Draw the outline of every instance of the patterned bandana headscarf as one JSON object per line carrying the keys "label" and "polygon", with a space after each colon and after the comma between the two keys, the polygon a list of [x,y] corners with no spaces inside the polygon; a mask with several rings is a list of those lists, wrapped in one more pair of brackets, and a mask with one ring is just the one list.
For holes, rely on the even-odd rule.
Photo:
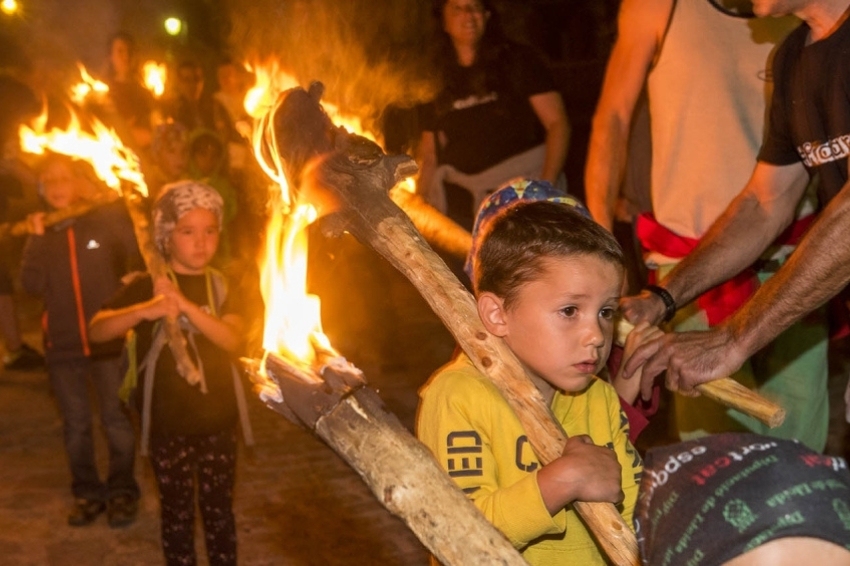
{"label": "patterned bandana headscarf", "polygon": [[203,208],[214,213],[218,221],[219,231],[221,230],[223,209],[223,199],[215,189],[201,182],[190,180],[183,180],[164,186],[154,204],[153,213],[154,237],[156,245],[160,252],[165,253],[167,242],[178,220],[186,213],[197,208]]}
{"label": "patterned bandana headscarf", "polygon": [[576,211],[589,218],[589,212],[578,199],[555,187],[547,181],[524,178],[518,178],[510,181],[487,197],[482,203],[478,211],[472,233],[472,245],[464,266],[464,270],[471,279],[473,275],[473,262],[481,243],[480,238],[485,233],[495,217],[517,203],[524,201],[547,201],[565,204],[575,207]]}

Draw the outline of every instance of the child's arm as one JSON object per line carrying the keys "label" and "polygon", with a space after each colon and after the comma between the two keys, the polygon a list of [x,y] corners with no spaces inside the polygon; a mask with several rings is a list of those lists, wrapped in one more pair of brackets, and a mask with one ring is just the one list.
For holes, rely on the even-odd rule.
{"label": "child's arm", "polygon": [[89,323],[89,339],[94,342],[103,342],[122,337],[132,328],[144,321],[151,321],[167,316],[176,317],[180,314],[177,305],[173,300],[161,295],[158,295],[149,300],[119,309],[103,309],[97,312]]}
{"label": "child's arm", "polygon": [[516,548],[522,548],[542,535],[563,533],[566,528],[566,513],[562,510],[553,516],[542,500],[537,481],[539,465],[520,425],[495,387],[450,374],[437,376],[421,391],[421,401],[417,416],[417,436],[433,453],[439,464],[468,496],[489,521],[507,537]]}
{"label": "child's arm", "polygon": [[589,436],[581,435],[568,438],[561,457],[542,467],[537,475],[537,480],[543,500],[549,512],[553,515],[573,501],[602,502],[619,503],[623,497],[621,481],[621,466],[615,453],[608,448],[594,445]]}
{"label": "child's arm", "polygon": [[629,379],[623,379],[623,369],[636,348],[647,341],[656,339],[662,335],[663,331],[656,326],[652,326],[648,322],[644,321],[635,326],[628,336],[624,348],[623,357],[616,375],[612,380],[612,384],[616,390],[619,396],[629,404],[634,405],[640,391],[640,377],[642,372],[642,368],[638,369],[634,375]]}
{"label": "child's arm", "polygon": [[163,277],[154,282],[154,293],[162,295],[174,301],[180,313],[184,314],[194,326],[212,342],[219,347],[231,353],[236,352],[243,343],[242,337],[244,324],[240,316],[233,314],[226,314],[219,318],[207,312],[184,296],[167,277]]}

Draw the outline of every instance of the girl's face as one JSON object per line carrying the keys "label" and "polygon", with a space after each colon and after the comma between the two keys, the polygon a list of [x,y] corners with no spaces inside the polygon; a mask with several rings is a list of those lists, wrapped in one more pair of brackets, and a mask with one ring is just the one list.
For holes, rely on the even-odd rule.
{"label": "girl's face", "polygon": [[213,212],[203,208],[195,208],[181,216],[175,226],[168,243],[169,262],[172,269],[177,273],[192,275],[201,274],[206,266],[210,263],[217,249],[219,238],[219,227],[217,218]]}
{"label": "girl's face", "polygon": [[464,45],[477,46],[484,34],[489,14],[479,0],[447,0],[443,7],[443,29],[450,37],[455,46]]}

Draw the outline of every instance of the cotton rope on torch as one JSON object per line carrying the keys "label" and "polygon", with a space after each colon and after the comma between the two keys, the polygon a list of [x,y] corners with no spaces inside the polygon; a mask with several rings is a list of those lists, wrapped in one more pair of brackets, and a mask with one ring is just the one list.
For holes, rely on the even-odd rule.
{"label": "cotton rope on torch", "polygon": [[[386,258],[413,283],[479,370],[494,382],[519,418],[538,457],[545,464],[561,456],[567,437],[519,362],[503,341],[489,334],[478,317],[475,301],[442,260],[426,243],[407,216],[388,196],[389,189],[418,170],[415,163],[408,155],[387,155],[373,142],[335,126],[319,104],[323,88],[315,82],[308,91],[298,88],[287,91],[279,99],[272,123],[276,131],[274,144],[264,151],[281,160],[287,179],[296,180],[299,201],[313,203],[323,218],[322,227],[330,236],[348,232]],[[634,534],[612,503],[574,502],[574,506],[611,562],[618,565],[634,565],[640,563]]]}
{"label": "cotton rope on torch", "polygon": [[[46,113],[39,117],[31,127],[24,125],[19,130],[20,145],[23,152],[36,155],[44,155],[47,151],[88,162],[103,183],[123,198],[132,221],[137,242],[148,272],[155,279],[166,276],[166,264],[153,242],[144,200],[148,195],[147,186],[140,169],[138,157],[124,145],[114,131],[95,118],[90,119],[88,128],[83,128],[76,113],[72,110],[69,126],[65,129],[54,128],[45,132]],[[179,373],[192,385],[198,384],[205,394],[207,390],[203,376],[194,365],[186,350],[186,340],[182,333],[177,319],[165,318],[164,323],[167,339],[175,359]]]}
{"label": "cotton rope on torch", "polygon": [[290,185],[277,149],[273,107],[260,117],[255,130],[255,150],[261,165],[280,189],[271,200],[271,213],[266,231],[265,256],[261,258],[261,283],[266,311],[263,339],[264,358],[242,360],[259,396],[267,406],[320,437],[360,475],[382,505],[405,522],[418,538],[444,565],[526,564],[520,554],[456,487],[429,453],[385,407],[376,392],[367,386],[362,372],[335,351],[321,329],[318,299],[306,293],[306,228],[317,216],[315,203],[303,203],[289,191]]}

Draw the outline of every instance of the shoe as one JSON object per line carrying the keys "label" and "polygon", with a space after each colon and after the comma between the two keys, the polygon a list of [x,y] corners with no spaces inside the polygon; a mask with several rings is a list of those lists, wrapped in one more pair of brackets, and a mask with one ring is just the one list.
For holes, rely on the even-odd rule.
{"label": "shoe", "polygon": [[74,506],[71,513],[68,517],[68,524],[71,526],[84,526],[93,522],[99,515],[105,511],[107,505],[102,501],[79,498],[74,501]]}
{"label": "shoe", "polygon": [[8,370],[21,371],[39,369],[45,367],[45,361],[43,355],[33,348],[26,344],[23,344],[16,352],[8,353],[3,359],[4,368]]}
{"label": "shoe", "polygon": [[136,519],[138,511],[138,499],[129,495],[118,495],[109,499],[107,506],[107,513],[108,523],[111,528],[119,528],[128,526],[133,523]]}

